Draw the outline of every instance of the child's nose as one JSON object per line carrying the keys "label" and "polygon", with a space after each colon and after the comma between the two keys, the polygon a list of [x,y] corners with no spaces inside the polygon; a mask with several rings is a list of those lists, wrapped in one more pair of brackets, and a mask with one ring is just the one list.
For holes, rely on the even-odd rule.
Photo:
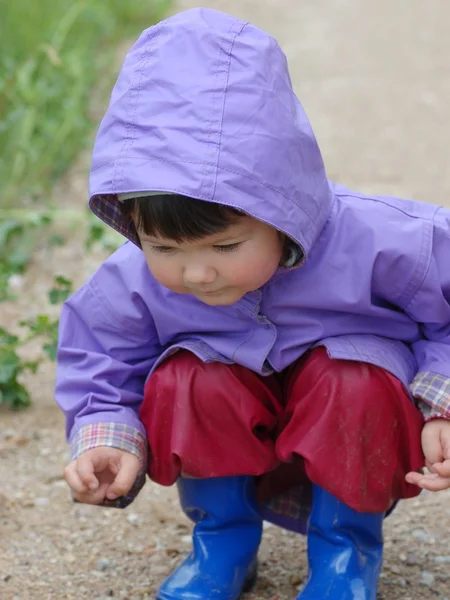
{"label": "child's nose", "polygon": [[216,270],[212,267],[204,265],[198,264],[194,264],[186,267],[184,271],[184,278],[185,284],[190,285],[196,285],[209,284],[214,282],[217,276]]}

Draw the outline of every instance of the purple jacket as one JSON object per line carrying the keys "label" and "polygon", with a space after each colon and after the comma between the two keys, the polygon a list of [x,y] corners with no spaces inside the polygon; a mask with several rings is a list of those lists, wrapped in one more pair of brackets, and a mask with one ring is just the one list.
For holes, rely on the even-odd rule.
{"label": "purple jacket", "polygon": [[[331,357],[369,362],[390,371],[431,407],[434,415],[450,416],[450,212],[434,205],[384,197],[368,197],[328,182],[318,145],[302,107],[293,92],[284,54],[273,38],[252,25],[216,11],[197,9],[179,14],[143,32],[127,56],[96,139],[91,175],[90,206],[100,218],[132,240],[124,244],[62,308],[55,397],[67,416],[67,432],[77,457],[84,428],[100,422],[122,435],[146,435],[137,416],[145,380],[159,363],[180,348],[187,348],[205,361],[236,362],[264,375],[285,369],[313,346],[325,344]],[[295,269],[280,269],[264,287],[251,293],[232,306],[211,307],[190,296],[180,296],[161,286],[150,274],[133,228],[122,219],[115,194],[148,190],[167,191],[234,206],[284,232],[300,245],[307,259]],[[131,450],[142,455],[142,445]],[[101,442],[92,438],[90,448]]]}

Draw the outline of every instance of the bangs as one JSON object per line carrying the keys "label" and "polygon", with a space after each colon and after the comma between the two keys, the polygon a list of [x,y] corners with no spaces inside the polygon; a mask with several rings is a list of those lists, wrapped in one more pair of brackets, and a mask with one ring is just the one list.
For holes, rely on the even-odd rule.
{"label": "bangs", "polygon": [[169,239],[178,243],[197,240],[207,236],[222,232],[246,215],[239,210],[221,205],[180,195],[161,195],[139,197],[124,201],[122,208],[124,214],[133,220],[136,229],[143,232],[147,235]]}

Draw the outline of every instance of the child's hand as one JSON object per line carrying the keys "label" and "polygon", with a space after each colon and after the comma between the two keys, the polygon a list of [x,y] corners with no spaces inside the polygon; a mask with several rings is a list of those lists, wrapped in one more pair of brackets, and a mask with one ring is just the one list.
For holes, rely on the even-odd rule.
{"label": "child's hand", "polygon": [[106,498],[113,500],[129,492],[138,475],[140,467],[139,459],[135,455],[119,449],[103,446],[85,452],[78,459],[73,461],[65,468],[64,477],[72,491],[74,496],[79,502],[97,505],[102,503]]}
{"label": "child's hand", "polygon": [[411,472],[406,475],[406,480],[408,483],[415,484],[422,488],[432,491],[438,491],[450,488],[450,421],[442,419],[436,419],[426,423],[422,431],[422,448],[426,459],[425,464],[430,473],[426,474]]}

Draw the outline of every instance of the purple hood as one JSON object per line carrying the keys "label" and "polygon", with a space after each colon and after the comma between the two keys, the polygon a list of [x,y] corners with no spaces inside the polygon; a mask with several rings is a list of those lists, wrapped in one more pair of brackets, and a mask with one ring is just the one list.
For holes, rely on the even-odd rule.
{"label": "purple hood", "polygon": [[319,148],[307,118],[292,88],[285,55],[272,37],[250,24],[220,12],[199,8],[182,13],[144,31],[128,54],[112,94],[109,108],[101,124],[95,144],[90,184],[90,206],[95,214],[139,245],[134,229],[122,217],[114,194],[138,191],[167,191],[235,207],[289,235],[308,253],[329,215],[332,197]]}

